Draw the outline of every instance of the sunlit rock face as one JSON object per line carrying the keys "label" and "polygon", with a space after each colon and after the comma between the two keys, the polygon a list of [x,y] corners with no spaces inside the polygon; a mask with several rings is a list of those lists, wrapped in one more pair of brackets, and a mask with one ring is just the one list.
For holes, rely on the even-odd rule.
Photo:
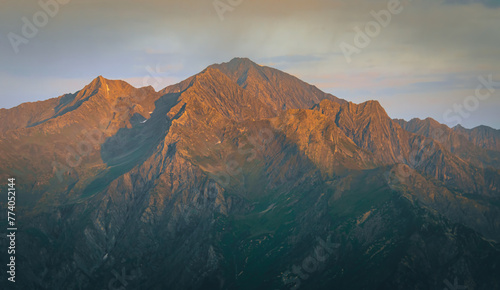
{"label": "sunlit rock face", "polygon": [[[193,77],[157,92],[150,87],[136,89],[124,82],[97,78],[77,93],[0,111],[0,179],[15,175],[18,185],[18,255],[18,284],[26,289],[267,289],[442,289],[455,282],[472,289],[499,289],[500,194],[497,131],[483,128],[469,130],[447,127],[432,120],[392,120],[377,101],[356,104],[332,96],[284,72],[258,65],[247,59],[235,59],[227,63],[213,65]],[[0,245],[7,248],[7,240],[1,239]]]}

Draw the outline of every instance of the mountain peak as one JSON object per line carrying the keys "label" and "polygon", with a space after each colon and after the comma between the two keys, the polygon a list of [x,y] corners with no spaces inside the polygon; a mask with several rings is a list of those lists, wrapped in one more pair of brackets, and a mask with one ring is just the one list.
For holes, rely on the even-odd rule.
{"label": "mountain peak", "polygon": [[248,58],[242,57],[244,58],[239,57],[235,57],[226,64],[241,65],[259,65],[257,64]]}
{"label": "mountain peak", "polygon": [[[270,67],[257,65],[248,59],[238,58],[224,64],[210,66],[198,74],[157,93],[151,87],[135,88],[123,81],[106,79],[99,76],[81,90],[46,102],[0,112],[0,181],[19,175],[19,192],[24,193],[18,209],[23,212],[22,223],[32,228],[19,243],[25,257],[36,257],[28,263],[18,263],[20,289],[69,289],[78,288],[103,289],[115,280],[108,269],[142,272],[141,277],[129,281],[131,288],[147,280],[148,288],[175,289],[240,288],[255,289],[267,285],[282,288],[290,286],[291,276],[284,274],[313,250],[312,239],[341,243],[330,260],[323,259],[324,272],[316,272],[318,279],[303,281],[303,288],[314,289],[346,285],[350,288],[429,288],[455,273],[470,289],[477,280],[487,289],[500,284],[498,276],[500,225],[498,154],[480,149],[500,147],[500,139],[488,133],[468,134],[475,146],[464,138],[443,138],[455,147],[443,145],[439,140],[408,132],[391,120],[377,100],[358,104],[340,100],[290,75]],[[422,121],[422,133],[432,137],[430,122]],[[370,279],[360,280],[359,273],[370,272]],[[425,253],[440,253],[438,260]],[[262,259],[248,259],[270,253]],[[449,251],[441,251],[441,245],[446,245]],[[298,277],[293,288],[300,286]]]}
{"label": "mountain peak", "polygon": [[228,62],[224,62],[219,64],[215,64],[208,67],[217,69],[226,74],[230,76],[233,76],[237,75],[241,76],[241,74],[247,74],[249,70],[253,68],[257,68],[262,67],[248,58],[242,58],[236,57],[238,58],[234,58]]}
{"label": "mountain peak", "polygon": [[367,107],[368,108],[372,108],[377,109],[382,108],[383,110],[383,108],[379,101],[375,100],[369,100],[365,102],[358,105],[363,105]]}
{"label": "mountain peak", "polygon": [[428,117],[425,119],[423,120],[425,121],[432,125],[436,126],[440,126],[441,124],[437,121],[434,119],[430,117]]}
{"label": "mountain peak", "polygon": [[91,83],[89,83],[90,86],[97,87],[101,86],[105,84],[106,84],[106,79],[100,75],[98,76],[91,81]]}
{"label": "mountain peak", "polygon": [[136,88],[131,85],[125,81],[121,80],[113,80],[105,78],[101,75],[92,80],[89,84],[84,87],[83,91],[88,90],[98,92],[96,91],[101,91],[106,94],[112,92],[118,93],[119,92],[126,94],[131,91],[138,89],[147,91],[149,93],[155,91],[153,87],[149,86],[141,88]]}
{"label": "mountain peak", "polygon": [[367,114],[373,115],[374,114],[379,114],[384,116],[388,116],[385,110],[378,100],[369,100],[362,103],[357,104],[350,102],[344,104],[344,107],[352,112],[357,111]]}

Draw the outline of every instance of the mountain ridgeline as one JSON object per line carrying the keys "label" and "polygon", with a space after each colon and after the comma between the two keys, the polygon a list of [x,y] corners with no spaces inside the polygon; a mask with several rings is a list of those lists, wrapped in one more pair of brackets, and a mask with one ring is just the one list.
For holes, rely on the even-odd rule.
{"label": "mountain ridgeline", "polygon": [[[461,127],[450,128],[431,119],[392,120],[377,101],[355,104],[326,93],[288,74],[243,58],[236,58],[229,62],[210,66],[198,74],[158,92],[151,87],[135,88],[125,82],[106,79],[100,76],[76,93],[0,111],[0,181],[15,176],[17,185],[17,274],[15,286],[23,289],[433,289],[460,285],[469,289],[500,289],[500,132],[484,126],[469,130]],[[8,248],[8,239],[2,238],[0,244],[2,249]],[[2,261],[9,259],[2,250]]]}

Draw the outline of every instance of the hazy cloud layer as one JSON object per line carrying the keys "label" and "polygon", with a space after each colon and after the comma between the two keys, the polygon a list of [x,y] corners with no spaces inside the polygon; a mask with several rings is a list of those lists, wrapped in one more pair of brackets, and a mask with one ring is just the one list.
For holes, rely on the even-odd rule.
{"label": "hazy cloud layer", "polygon": [[[477,77],[493,75],[493,79],[500,82],[500,55],[497,48],[500,43],[500,1],[487,0],[481,1],[427,1],[421,0],[401,1],[399,14],[392,14],[387,26],[380,29],[367,45],[351,56],[351,61],[347,62],[341,47],[342,43],[355,46],[356,27],[364,31],[365,25],[375,19],[371,13],[387,9],[389,1],[376,0],[364,1],[287,0],[264,1],[246,0],[220,0],[217,4],[231,8],[223,13],[215,8],[213,0],[196,1],[72,0],[58,6],[58,11],[25,43],[19,44],[17,55],[9,39],[9,32],[23,37],[23,17],[33,23],[33,17],[43,10],[38,1],[16,0],[3,0],[0,15],[0,87],[0,107],[12,107],[22,102],[40,100],[78,90],[98,75],[113,79],[125,79],[135,86],[152,85],[159,89],[197,73],[212,63],[227,61],[236,56],[248,57],[259,63],[282,69],[342,98],[356,102],[372,99],[379,99],[391,116],[405,119],[430,116],[453,127],[458,119],[443,116],[457,104],[461,105],[475,90],[480,83]],[[460,115],[460,122],[468,127],[484,124],[499,128],[500,86],[489,97],[476,104],[468,104],[466,114]],[[45,3],[56,1],[41,0]]]}

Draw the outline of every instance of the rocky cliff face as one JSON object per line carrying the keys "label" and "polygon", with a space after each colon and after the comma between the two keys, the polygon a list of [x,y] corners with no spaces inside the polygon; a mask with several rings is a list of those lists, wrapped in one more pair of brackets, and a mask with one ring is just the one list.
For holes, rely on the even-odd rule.
{"label": "rocky cliff face", "polygon": [[[499,170],[500,162],[500,150],[495,146],[498,138],[497,130],[483,126],[470,130],[457,126],[452,129],[444,125],[439,123],[431,118],[424,119],[426,120],[414,119],[409,121],[399,120],[395,120],[401,127],[410,132],[430,138],[435,140],[446,147],[449,151],[461,158],[477,167],[492,167]],[[477,132],[483,132],[482,134]]]}
{"label": "rocky cliff face", "polygon": [[475,128],[471,129],[466,129],[459,125],[458,125],[453,128],[453,130],[469,139],[472,143],[481,148],[497,151],[500,151],[500,130],[496,130],[492,128],[485,126],[479,126]]}
{"label": "rocky cliff face", "polygon": [[[450,130],[447,139],[434,139],[432,133],[440,124],[425,127],[414,121],[391,120],[377,101],[355,104],[337,98],[282,72],[255,64],[247,59],[235,59],[230,62],[211,66],[191,78],[156,93],[151,87],[136,89],[123,82],[98,78],[79,92],[43,102],[38,106],[28,104],[0,112],[2,120],[0,147],[2,162],[0,178],[15,175],[19,186],[19,285],[25,289],[296,289],[442,289],[455,280],[471,289],[488,289],[500,287],[496,273],[500,262],[499,164],[474,156],[468,159],[461,155],[478,148],[477,144]],[[16,113],[23,117],[10,122]]]}

